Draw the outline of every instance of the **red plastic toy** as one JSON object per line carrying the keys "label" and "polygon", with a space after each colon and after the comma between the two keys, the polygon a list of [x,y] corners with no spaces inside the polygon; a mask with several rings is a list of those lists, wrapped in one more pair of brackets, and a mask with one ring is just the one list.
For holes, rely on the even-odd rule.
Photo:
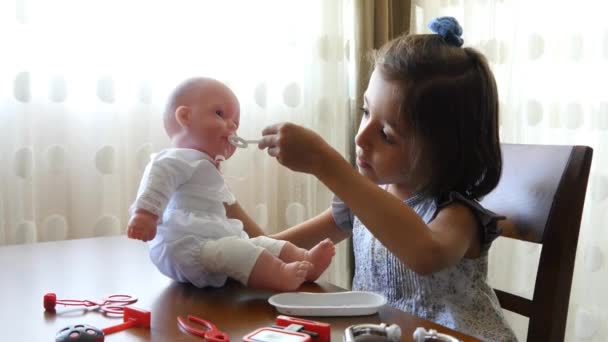
{"label": "red plastic toy", "polygon": [[140,327],[149,329],[151,325],[151,313],[148,311],[129,306],[130,307],[124,307],[123,323],[103,329],[104,334],[106,335],[133,327]]}
{"label": "red plastic toy", "polygon": [[55,293],[48,293],[44,295],[43,304],[45,310],[54,312],[56,304],[68,306],[78,306],[93,307],[97,306],[100,311],[111,314],[119,315],[123,315],[123,309],[128,305],[137,302],[138,298],[129,295],[117,294],[111,295],[104,298],[99,302],[88,300],[58,299],[57,298]]}
{"label": "red plastic toy", "polygon": [[101,330],[89,325],[79,324],[67,327],[59,331],[56,335],[56,341],[92,341],[99,342],[104,341],[105,336],[123,330],[133,327],[151,328],[151,313],[148,311],[132,307],[124,307],[123,323],[105,328]]}
{"label": "red plastic toy", "polygon": [[272,342],[277,341],[304,342],[312,342],[311,336],[304,333],[292,331],[285,330],[278,328],[265,327],[258,329],[247,335],[243,337],[243,342]]}
{"label": "red plastic toy", "polygon": [[[309,320],[282,315],[277,316],[275,321],[277,326],[289,330],[295,331],[307,333],[311,336],[313,341],[318,342],[330,342],[331,332],[331,328],[330,324],[326,323]],[[302,326],[297,330],[294,328],[298,326]],[[310,332],[314,333],[315,334],[310,334]]]}
{"label": "red plastic toy", "polygon": [[296,342],[330,342],[331,334],[331,328],[330,324],[282,315],[276,317],[275,324],[271,327],[260,328],[244,336],[243,341],[248,342],[270,342],[282,340],[287,340]]}
{"label": "red plastic toy", "polygon": [[204,330],[195,328],[190,326],[185,319],[181,316],[177,316],[178,325],[187,332],[193,335],[197,336],[202,337],[208,341],[215,342],[229,342],[229,335],[226,333],[218,329],[216,325],[211,322],[198,317],[192,315],[188,315],[188,321],[194,322],[200,324],[205,328]]}

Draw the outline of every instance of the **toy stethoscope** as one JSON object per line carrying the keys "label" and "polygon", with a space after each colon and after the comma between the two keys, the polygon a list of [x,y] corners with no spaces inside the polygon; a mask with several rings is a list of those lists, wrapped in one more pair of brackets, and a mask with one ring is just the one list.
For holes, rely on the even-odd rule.
{"label": "toy stethoscope", "polygon": [[195,328],[189,325],[186,320],[181,316],[177,316],[178,325],[187,332],[193,335],[201,337],[208,341],[213,342],[229,342],[229,335],[226,333],[218,329],[216,325],[211,322],[193,315],[187,315],[188,322],[189,321],[200,324],[206,329],[204,330]]}
{"label": "toy stethoscope", "polygon": [[151,312],[130,306],[124,307],[123,323],[100,329],[87,324],[77,324],[68,326],[57,332],[55,340],[57,342],[88,342],[92,341],[97,342],[102,342],[107,335],[120,331],[134,327],[137,327],[149,329],[151,326]]}
{"label": "toy stethoscope", "polygon": [[68,306],[84,306],[88,308],[93,307],[97,307],[98,310],[105,313],[119,315],[123,315],[124,307],[130,304],[137,302],[138,298],[128,295],[120,294],[116,294],[105,297],[100,301],[67,299],[57,299],[55,292],[45,294],[43,304],[46,311],[55,311],[55,305],[58,304]]}
{"label": "toy stethoscope", "polygon": [[440,333],[433,329],[429,329],[428,331],[422,327],[418,327],[413,334],[413,338],[415,342],[435,341],[452,342],[462,342],[454,337],[446,334]]}
{"label": "toy stethoscope", "polygon": [[401,330],[399,326],[395,324],[388,325],[384,323],[379,324],[360,324],[352,325],[346,328],[343,338],[343,342],[365,342],[380,341],[397,342],[401,340]]}
{"label": "toy stethoscope", "polygon": [[261,142],[261,140],[247,140],[240,137],[234,134],[233,134],[228,137],[228,141],[233,145],[240,148],[247,148],[249,143],[250,144],[257,144]]}

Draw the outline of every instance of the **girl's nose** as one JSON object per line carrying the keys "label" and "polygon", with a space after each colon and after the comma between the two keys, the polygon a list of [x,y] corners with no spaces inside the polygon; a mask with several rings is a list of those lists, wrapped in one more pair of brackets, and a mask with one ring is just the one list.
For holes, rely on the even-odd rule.
{"label": "girl's nose", "polygon": [[360,148],[365,149],[369,148],[370,143],[369,138],[369,125],[363,120],[362,120],[358,131],[355,137],[355,144],[360,147]]}

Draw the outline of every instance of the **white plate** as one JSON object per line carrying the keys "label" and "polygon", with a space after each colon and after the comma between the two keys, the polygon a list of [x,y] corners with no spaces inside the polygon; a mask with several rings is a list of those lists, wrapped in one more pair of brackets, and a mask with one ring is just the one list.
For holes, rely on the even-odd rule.
{"label": "white plate", "polygon": [[382,296],[371,292],[353,291],[346,292],[324,293],[294,292],[277,294],[269,298],[268,302],[275,307],[281,313],[289,315],[308,316],[354,316],[375,314],[381,306],[386,305],[386,299]]}

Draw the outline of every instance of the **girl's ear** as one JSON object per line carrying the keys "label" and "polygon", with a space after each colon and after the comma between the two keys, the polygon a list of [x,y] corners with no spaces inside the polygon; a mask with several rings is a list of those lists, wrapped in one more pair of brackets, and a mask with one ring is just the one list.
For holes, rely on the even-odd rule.
{"label": "girl's ear", "polygon": [[177,122],[182,128],[186,128],[190,126],[191,118],[191,110],[189,107],[185,106],[180,106],[176,108],[174,115]]}

